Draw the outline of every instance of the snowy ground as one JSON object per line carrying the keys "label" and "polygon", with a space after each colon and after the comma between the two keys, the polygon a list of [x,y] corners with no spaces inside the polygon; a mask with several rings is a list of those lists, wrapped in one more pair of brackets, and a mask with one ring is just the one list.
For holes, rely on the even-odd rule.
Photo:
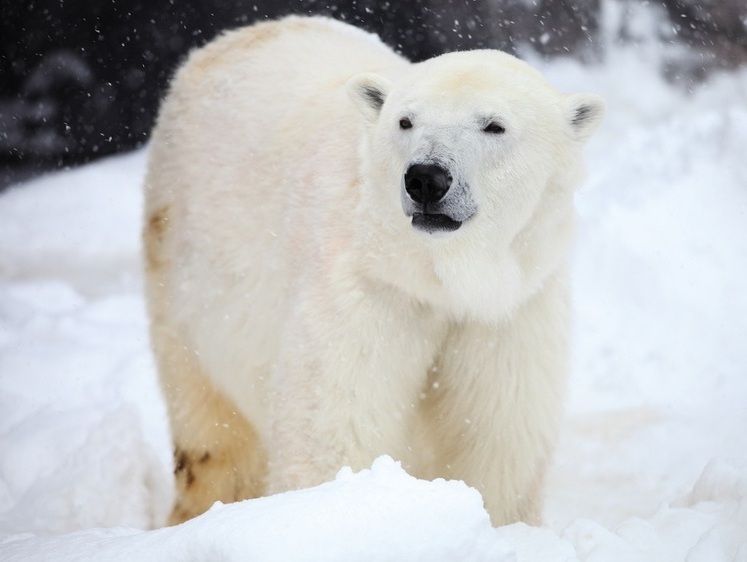
{"label": "snowy ground", "polygon": [[661,82],[647,50],[610,52],[605,66],[585,67],[569,61],[538,63],[553,82],[566,91],[595,91],[608,99],[607,125],[589,147],[589,178],[577,201],[581,219],[575,266],[575,366],[568,414],[549,487],[545,528],[516,525],[492,530],[477,493],[458,482],[415,481],[385,457],[358,475],[344,471],[337,480],[314,489],[214,508],[209,513],[180,527],[148,531],[162,522],[170,499],[170,446],[148,346],[139,265],[140,183],[145,165],[145,152],[113,158],[78,170],[50,175],[0,195],[0,473],[0,560],[239,560],[528,560],[747,562],[747,130],[747,71],[715,77],[689,94]]}

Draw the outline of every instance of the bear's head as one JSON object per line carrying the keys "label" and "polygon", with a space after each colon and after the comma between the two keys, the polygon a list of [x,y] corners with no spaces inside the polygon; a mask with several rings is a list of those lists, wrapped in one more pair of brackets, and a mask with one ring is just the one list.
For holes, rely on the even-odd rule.
{"label": "bear's head", "polygon": [[356,76],[348,84],[348,94],[364,117],[366,132],[362,148],[367,210],[407,229],[408,234],[430,254],[436,275],[449,294],[457,311],[486,311],[489,318],[504,315],[538,288],[544,279],[564,261],[570,248],[574,223],[573,193],[582,176],[582,145],[601,123],[605,106],[600,98],[592,94],[563,95],[527,64],[505,53],[489,50],[451,53],[383,75],[367,73]]}

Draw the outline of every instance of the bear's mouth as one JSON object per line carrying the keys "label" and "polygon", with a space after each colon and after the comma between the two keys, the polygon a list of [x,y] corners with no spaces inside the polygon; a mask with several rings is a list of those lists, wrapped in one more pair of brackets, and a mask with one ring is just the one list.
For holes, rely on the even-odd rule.
{"label": "bear's mouth", "polygon": [[444,214],[434,214],[417,212],[412,214],[412,226],[417,229],[428,233],[441,232],[450,232],[459,229],[463,222],[455,220]]}

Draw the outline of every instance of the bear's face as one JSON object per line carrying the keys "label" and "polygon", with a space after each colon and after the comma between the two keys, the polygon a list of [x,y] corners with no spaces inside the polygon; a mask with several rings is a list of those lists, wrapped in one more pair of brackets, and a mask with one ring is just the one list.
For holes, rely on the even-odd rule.
{"label": "bear's face", "polygon": [[532,68],[512,56],[495,51],[472,51],[447,54],[413,66],[393,81],[374,74],[362,74],[349,82],[349,93],[369,125],[363,153],[363,164],[368,182],[372,212],[383,213],[392,221],[407,220],[435,254],[459,248],[435,268],[443,268],[442,280],[448,281],[447,269],[461,257],[470,256],[473,271],[481,257],[489,269],[497,269],[504,287],[536,285],[551,265],[548,258],[553,252],[564,256],[570,241],[573,192],[581,173],[581,146],[602,120],[603,102],[592,94],[562,95]]}

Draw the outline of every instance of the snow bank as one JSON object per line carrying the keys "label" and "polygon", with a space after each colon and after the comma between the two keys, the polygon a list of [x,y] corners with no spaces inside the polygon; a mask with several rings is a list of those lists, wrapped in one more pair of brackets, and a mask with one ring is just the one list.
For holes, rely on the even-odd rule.
{"label": "snow bank", "polygon": [[65,173],[52,173],[30,183],[35,194],[32,198],[26,186],[11,188],[0,197],[0,214],[7,219],[0,222],[0,279],[63,279],[85,293],[103,294],[108,290],[121,288],[138,281],[140,268],[138,231],[142,212],[142,196],[135,186],[141,182],[145,156],[143,150],[128,155],[115,157],[110,165],[97,164]]}
{"label": "snow bank", "polygon": [[[747,72],[713,75],[707,83],[673,87],[660,78],[661,57],[669,55],[644,27],[659,25],[644,13],[637,14],[639,45],[624,50],[610,43],[604,65],[586,68],[572,61],[535,62],[564,91],[586,89],[601,94],[609,104],[605,126],[588,146],[589,178],[576,199],[581,219],[574,263],[575,317],[574,375],[568,420],[551,479],[547,518],[557,529],[592,513],[597,521],[611,527],[632,516],[651,516],[661,506],[687,493],[711,458],[747,454],[747,345],[747,158],[743,157],[747,139]],[[606,2],[608,17],[619,17],[615,3]],[[586,494],[578,495],[574,490],[582,481]]]}
{"label": "snow bank", "polygon": [[335,561],[368,560],[372,561],[403,560],[436,562],[452,560],[506,562],[515,560],[511,547],[499,539],[483,507],[479,493],[460,482],[435,481],[425,482],[409,476],[390,458],[382,457],[369,469],[356,474],[343,469],[335,481],[314,488],[228,505],[216,503],[209,512],[180,526],[141,533],[124,529],[108,531],[93,530],[52,538],[16,538],[0,546],[0,557],[4,560],[122,560],[149,559],[182,561],[189,560]]}
{"label": "snow bank", "polygon": [[619,562],[715,562],[719,561],[742,562],[747,561],[747,460],[739,459],[733,461],[721,460],[712,462],[705,470],[690,494],[680,501],[663,507],[650,519],[630,518],[610,531],[590,520],[577,520],[563,531],[562,537],[575,545],[579,559],[588,562],[614,561]]}
{"label": "snow bank", "polygon": [[64,532],[89,527],[115,524],[148,527],[163,519],[171,496],[169,446],[164,407],[157,389],[147,338],[144,305],[140,289],[139,228],[141,209],[140,183],[145,165],[142,152],[73,171],[50,175],[0,196],[0,435],[0,523],[1,532]]}
{"label": "snow bank", "polygon": [[401,560],[437,562],[465,561],[520,562],[540,561],[633,562],[744,562],[747,558],[747,461],[716,461],[709,466],[690,494],[675,505],[665,507],[648,520],[633,517],[610,531],[592,520],[577,519],[560,536],[548,528],[533,528],[521,523],[493,530],[478,492],[459,482],[439,480],[428,482],[409,477],[391,458],[381,457],[367,470],[354,474],[348,469],[341,471],[336,480],[314,488],[227,505],[217,502],[207,513],[180,526],[145,532],[122,528],[89,530],[55,537],[10,536],[0,546],[0,555],[5,561],[158,560],[163,562],[192,560],[333,561],[363,560],[370,561]]}

